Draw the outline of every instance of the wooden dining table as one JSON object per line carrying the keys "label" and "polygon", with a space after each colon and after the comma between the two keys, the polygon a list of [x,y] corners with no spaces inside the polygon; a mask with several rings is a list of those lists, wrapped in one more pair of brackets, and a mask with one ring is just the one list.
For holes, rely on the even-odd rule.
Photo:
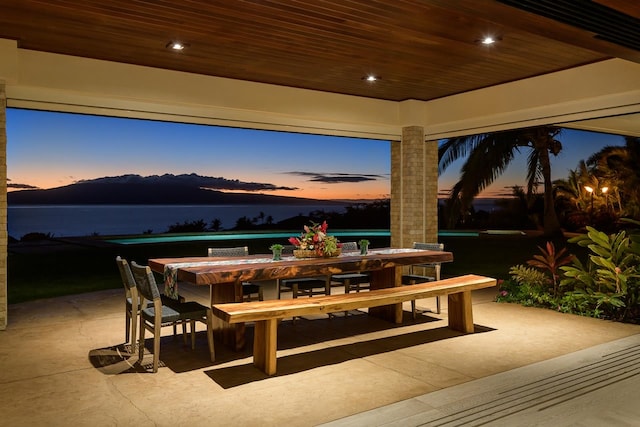
{"label": "wooden dining table", "polygon": [[[253,255],[245,257],[222,258],[200,257],[166,258],[149,259],[148,264],[153,271],[163,275],[172,269],[178,282],[188,282],[197,286],[210,286],[210,305],[231,302],[242,302],[242,283],[302,277],[323,276],[356,272],[368,272],[370,276],[370,288],[374,289],[401,286],[402,267],[407,265],[449,262],[454,260],[452,252],[409,249],[400,249],[386,248],[369,251],[367,255],[362,255],[358,252],[347,252],[335,257],[323,258],[297,258],[290,256],[277,261],[272,260],[271,255]],[[215,317],[213,324],[216,337],[238,351],[245,346],[245,331],[244,324],[229,324]],[[402,323],[402,303],[368,309],[369,314],[396,323]]]}

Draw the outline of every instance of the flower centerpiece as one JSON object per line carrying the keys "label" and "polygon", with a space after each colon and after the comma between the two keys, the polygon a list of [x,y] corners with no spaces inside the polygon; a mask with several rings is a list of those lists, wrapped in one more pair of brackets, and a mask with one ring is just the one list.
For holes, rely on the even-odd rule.
{"label": "flower centerpiece", "polygon": [[299,237],[293,237],[289,238],[289,242],[296,247],[293,255],[299,258],[318,257],[329,257],[338,256],[341,251],[341,245],[336,237],[327,234],[328,223],[325,221],[321,224],[314,223],[310,226],[305,225],[303,231]]}

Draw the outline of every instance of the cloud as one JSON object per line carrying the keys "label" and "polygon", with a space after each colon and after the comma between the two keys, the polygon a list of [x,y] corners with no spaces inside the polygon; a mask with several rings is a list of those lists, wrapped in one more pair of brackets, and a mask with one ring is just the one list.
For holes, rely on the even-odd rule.
{"label": "cloud", "polygon": [[342,183],[352,183],[381,180],[388,178],[384,175],[374,174],[362,174],[340,173],[305,172],[303,171],[293,171],[289,172],[286,172],[286,174],[298,176],[307,177],[309,182],[319,182],[331,184]]}
{"label": "cloud", "polygon": [[231,180],[224,178],[202,177],[201,183],[199,186],[202,188],[214,190],[226,190],[245,191],[252,192],[265,191],[288,190],[292,191],[298,189],[297,187],[279,186],[269,183],[247,182],[236,180]]}
{"label": "cloud", "polygon": [[8,188],[21,189],[38,189],[39,187],[27,184],[13,183],[8,183],[7,186]]}

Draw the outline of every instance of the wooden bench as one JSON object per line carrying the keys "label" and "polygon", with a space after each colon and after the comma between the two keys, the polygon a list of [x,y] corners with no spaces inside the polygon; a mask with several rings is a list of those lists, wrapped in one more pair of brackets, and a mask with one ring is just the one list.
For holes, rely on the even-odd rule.
{"label": "wooden bench", "polygon": [[496,286],[496,279],[474,275],[467,275],[447,279],[415,285],[378,289],[367,292],[344,294],[298,299],[257,301],[240,303],[216,304],[212,307],[215,315],[229,323],[255,322],[254,343],[254,365],[269,375],[276,374],[277,326],[279,320],[296,316],[313,315],[398,304],[411,300],[448,295],[448,316],[449,328],[466,333],[474,332],[472,310],[471,291],[478,289]]}

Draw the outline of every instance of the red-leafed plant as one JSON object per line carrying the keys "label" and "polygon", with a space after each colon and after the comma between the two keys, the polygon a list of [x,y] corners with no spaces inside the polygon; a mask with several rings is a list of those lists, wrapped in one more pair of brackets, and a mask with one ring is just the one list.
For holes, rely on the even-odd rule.
{"label": "red-leafed plant", "polygon": [[544,271],[548,271],[551,275],[553,288],[553,294],[555,298],[558,294],[558,277],[559,279],[558,271],[559,267],[570,264],[574,258],[573,254],[564,255],[567,251],[565,247],[556,252],[555,245],[549,241],[546,244],[546,250],[538,245],[541,254],[533,256],[533,259],[527,261],[527,264]]}

